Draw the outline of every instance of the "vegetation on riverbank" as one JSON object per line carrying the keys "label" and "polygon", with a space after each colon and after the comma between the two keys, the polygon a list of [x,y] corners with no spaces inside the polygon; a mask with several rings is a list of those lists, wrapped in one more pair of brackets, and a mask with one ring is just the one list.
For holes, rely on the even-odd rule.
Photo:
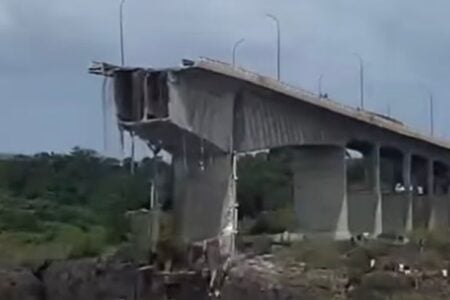
{"label": "vegetation on riverbank", "polygon": [[[31,156],[20,155],[0,159],[0,263],[21,262],[31,260],[72,258],[97,255],[128,240],[129,227],[125,216],[127,211],[148,207],[150,181],[154,171],[153,160],[147,157],[136,163],[135,174],[130,175],[130,158],[126,159],[123,163],[116,159],[104,157],[91,150],[74,148],[69,154],[42,153]],[[254,234],[269,232],[280,232],[292,228],[294,224],[290,192],[290,172],[287,164],[282,156],[269,157],[267,153],[242,157],[238,165],[239,176],[238,195],[242,232]],[[159,177],[162,178],[161,191],[164,209],[170,209],[171,199],[170,191],[171,177],[169,165],[159,160],[156,164]]]}

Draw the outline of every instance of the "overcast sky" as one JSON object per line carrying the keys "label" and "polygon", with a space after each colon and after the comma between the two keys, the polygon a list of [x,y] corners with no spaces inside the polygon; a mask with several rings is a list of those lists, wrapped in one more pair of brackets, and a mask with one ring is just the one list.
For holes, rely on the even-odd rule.
{"label": "overcast sky", "polygon": [[[274,23],[264,15],[271,12],[280,19],[282,34],[282,81],[317,92],[318,78],[323,73],[323,90],[338,101],[355,106],[359,103],[358,60],[352,53],[357,52],[364,58],[366,67],[366,108],[386,114],[389,104],[392,115],[424,133],[429,130],[429,110],[427,89],[434,92],[436,117],[435,124],[436,135],[450,140],[450,24],[449,20],[450,2],[446,0],[423,1],[403,0],[136,0],[127,0],[124,11],[125,24],[126,60],[131,65],[161,66],[178,65],[180,59],[206,56],[230,62],[232,44],[241,38],[247,39],[238,49],[237,62],[246,68],[275,77],[276,67],[276,34]],[[118,0],[0,0],[0,152],[34,153],[40,151],[67,151],[76,145],[101,151],[103,147],[101,97],[101,79],[86,73],[91,60],[99,60],[118,63],[120,59],[118,37]]]}

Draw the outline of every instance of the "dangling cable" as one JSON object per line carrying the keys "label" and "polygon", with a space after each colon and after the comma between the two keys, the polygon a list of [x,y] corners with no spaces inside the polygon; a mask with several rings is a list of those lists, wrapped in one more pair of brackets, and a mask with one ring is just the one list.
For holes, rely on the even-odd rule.
{"label": "dangling cable", "polygon": [[236,245],[235,247],[236,240],[236,236],[238,232],[238,207],[239,205],[237,201],[237,180],[238,182],[237,165],[238,157],[236,151],[233,151],[232,154],[232,200],[233,202],[231,206],[232,214],[232,227],[233,229],[231,247],[231,256],[234,257],[236,253]]}

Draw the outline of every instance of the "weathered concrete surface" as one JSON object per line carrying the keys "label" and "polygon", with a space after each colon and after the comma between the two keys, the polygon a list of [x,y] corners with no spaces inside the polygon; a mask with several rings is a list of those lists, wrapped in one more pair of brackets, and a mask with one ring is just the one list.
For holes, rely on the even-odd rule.
{"label": "weathered concrete surface", "polygon": [[311,147],[301,147],[296,149],[294,153],[293,171],[294,175],[294,195],[295,207],[299,229],[302,233],[309,234],[313,233],[325,236],[339,238],[349,238],[347,212],[346,175],[344,157],[344,148],[340,147],[326,146],[313,146]]}
{"label": "weathered concrete surface", "polygon": [[200,138],[204,139],[220,148],[222,151],[227,152],[233,149],[234,103],[235,92],[230,82],[222,81],[216,81],[220,78],[214,76],[207,78],[199,76],[198,72],[190,72],[184,76],[175,76],[175,80],[168,80],[169,98],[168,104],[170,120],[179,127],[194,133]]}
{"label": "weathered concrete surface", "polygon": [[232,161],[230,155],[221,155],[223,156],[204,157],[201,164],[198,159],[193,159],[190,157],[177,157],[173,160],[175,179],[174,185],[175,191],[174,197],[175,219],[177,232],[185,242],[193,242],[213,238],[219,235],[224,228],[228,225],[228,211],[233,204],[234,200],[232,192],[233,185],[232,174]]}

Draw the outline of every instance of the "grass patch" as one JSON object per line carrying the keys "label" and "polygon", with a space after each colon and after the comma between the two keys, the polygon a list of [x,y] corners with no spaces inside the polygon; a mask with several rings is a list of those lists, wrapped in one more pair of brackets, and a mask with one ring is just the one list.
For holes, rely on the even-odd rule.
{"label": "grass patch", "polygon": [[45,260],[57,260],[100,255],[106,248],[106,231],[103,227],[97,226],[92,227],[85,231],[76,226],[60,223],[52,223],[50,224],[45,224],[47,230],[41,233],[19,232],[5,232],[0,235],[0,264],[5,265],[16,265],[33,264],[41,262]]}
{"label": "grass patch", "polygon": [[447,300],[447,298],[443,297],[428,295],[430,294],[424,295],[418,293],[412,292],[410,293],[401,293],[392,295],[390,299],[393,300]]}
{"label": "grass patch", "polygon": [[296,226],[294,210],[291,208],[282,208],[274,211],[270,211],[262,212],[256,219],[252,220],[244,219],[241,223],[242,232],[252,234],[250,235],[268,234],[272,234],[281,233],[285,231],[290,231],[295,230]]}
{"label": "grass patch", "polygon": [[425,251],[426,250],[433,250],[441,255],[445,258],[450,259],[450,233],[446,230],[434,230],[432,231],[424,229],[419,229],[410,233],[409,237],[411,242],[419,248],[422,244]]}

